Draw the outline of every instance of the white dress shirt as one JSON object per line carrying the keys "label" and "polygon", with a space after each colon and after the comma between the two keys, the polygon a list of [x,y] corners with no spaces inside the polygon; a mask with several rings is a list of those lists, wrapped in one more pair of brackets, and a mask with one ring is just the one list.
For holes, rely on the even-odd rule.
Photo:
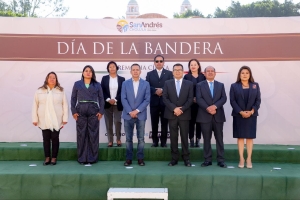
{"label": "white dress shirt", "polygon": [[[113,98],[115,101],[115,105],[117,104],[117,100],[115,98],[117,94],[118,86],[118,78],[117,76],[114,78],[110,76],[109,85],[110,95],[112,100]],[[108,102],[110,99],[110,98],[107,98],[106,101]]]}

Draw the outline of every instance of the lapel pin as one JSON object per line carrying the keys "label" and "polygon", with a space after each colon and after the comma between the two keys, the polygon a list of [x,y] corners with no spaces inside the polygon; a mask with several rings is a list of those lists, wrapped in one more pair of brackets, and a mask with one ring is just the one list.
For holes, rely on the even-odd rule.
{"label": "lapel pin", "polygon": [[256,89],[256,85],[254,83],[253,88],[254,89]]}

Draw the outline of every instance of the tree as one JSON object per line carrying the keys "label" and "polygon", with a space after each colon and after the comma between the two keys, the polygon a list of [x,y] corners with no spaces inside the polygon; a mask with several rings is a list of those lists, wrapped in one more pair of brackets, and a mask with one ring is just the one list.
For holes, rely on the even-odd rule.
{"label": "tree", "polygon": [[215,12],[214,15],[215,18],[227,18],[248,17],[275,17],[296,16],[300,16],[300,3],[294,4],[292,0],[287,0],[283,3],[278,2],[278,0],[262,0],[264,1],[259,1],[251,3],[252,4],[241,5],[239,1],[235,2],[236,1],[232,1],[231,6],[226,9],[227,10],[222,10],[218,7]]}
{"label": "tree", "polygon": [[178,13],[174,13],[173,17],[176,18],[187,18],[196,16],[199,17],[204,17],[204,16],[199,10],[195,9],[196,10],[191,11],[193,10],[188,10],[184,13],[180,14]]}
{"label": "tree", "polygon": [[67,13],[69,8],[64,6],[63,3],[64,0],[12,0],[7,4],[1,0],[0,1],[0,11],[10,11],[13,13],[19,14],[23,16],[34,17],[42,17],[55,16],[59,17],[63,16]]}

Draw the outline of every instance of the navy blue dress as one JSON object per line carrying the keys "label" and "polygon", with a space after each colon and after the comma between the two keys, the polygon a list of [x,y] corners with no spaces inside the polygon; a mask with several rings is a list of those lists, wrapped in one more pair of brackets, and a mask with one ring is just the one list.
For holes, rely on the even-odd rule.
{"label": "navy blue dress", "polygon": [[[257,120],[257,116],[253,116],[253,115],[248,118],[244,118],[240,115],[236,116],[233,116],[233,137],[236,138],[240,138],[255,139],[256,137],[256,130]],[[249,93],[249,89],[247,88],[248,89],[243,89],[245,106],[245,108],[248,103]],[[249,128],[250,127],[252,128]]]}

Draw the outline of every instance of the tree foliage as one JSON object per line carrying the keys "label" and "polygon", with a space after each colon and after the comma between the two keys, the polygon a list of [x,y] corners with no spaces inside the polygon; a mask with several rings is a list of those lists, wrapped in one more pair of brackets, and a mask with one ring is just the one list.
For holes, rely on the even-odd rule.
{"label": "tree foliage", "polygon": [[193,10],[188,10],[184,13],[180,14],[178,13],[174,13],[173,17],[176,18],[185,18],[196,17],[194,16],[199,17],[204,17],[204,16],[199,10],[195,9],[196,10],[191,11]]}
{"label": "tree foliage", "polygon": [[4,12],[5,13],[13,13],[17,15],[23,16],[34,17],[43,17],[54,16],[59,17],[63,16],[67,13],[69,8],[64,6],[63,3],[64,0],[12,0],[4,2],[3,0],[0,0],[0,11]]}
{"label": "tree foliage", "polygon": [[283,3],[278,2],[278,0],[262,0],[264,1],[259,1],[244,5],[241,5],[239,1],[232,1],[231,6],[226,9],[227,10],[222,10],[218,7],[215,12],[214,15],[215,18],[230,18],[251,17],[277,17],[296,16],[300,16],[300,3],[294,4],[292,0],[287,0]]}

